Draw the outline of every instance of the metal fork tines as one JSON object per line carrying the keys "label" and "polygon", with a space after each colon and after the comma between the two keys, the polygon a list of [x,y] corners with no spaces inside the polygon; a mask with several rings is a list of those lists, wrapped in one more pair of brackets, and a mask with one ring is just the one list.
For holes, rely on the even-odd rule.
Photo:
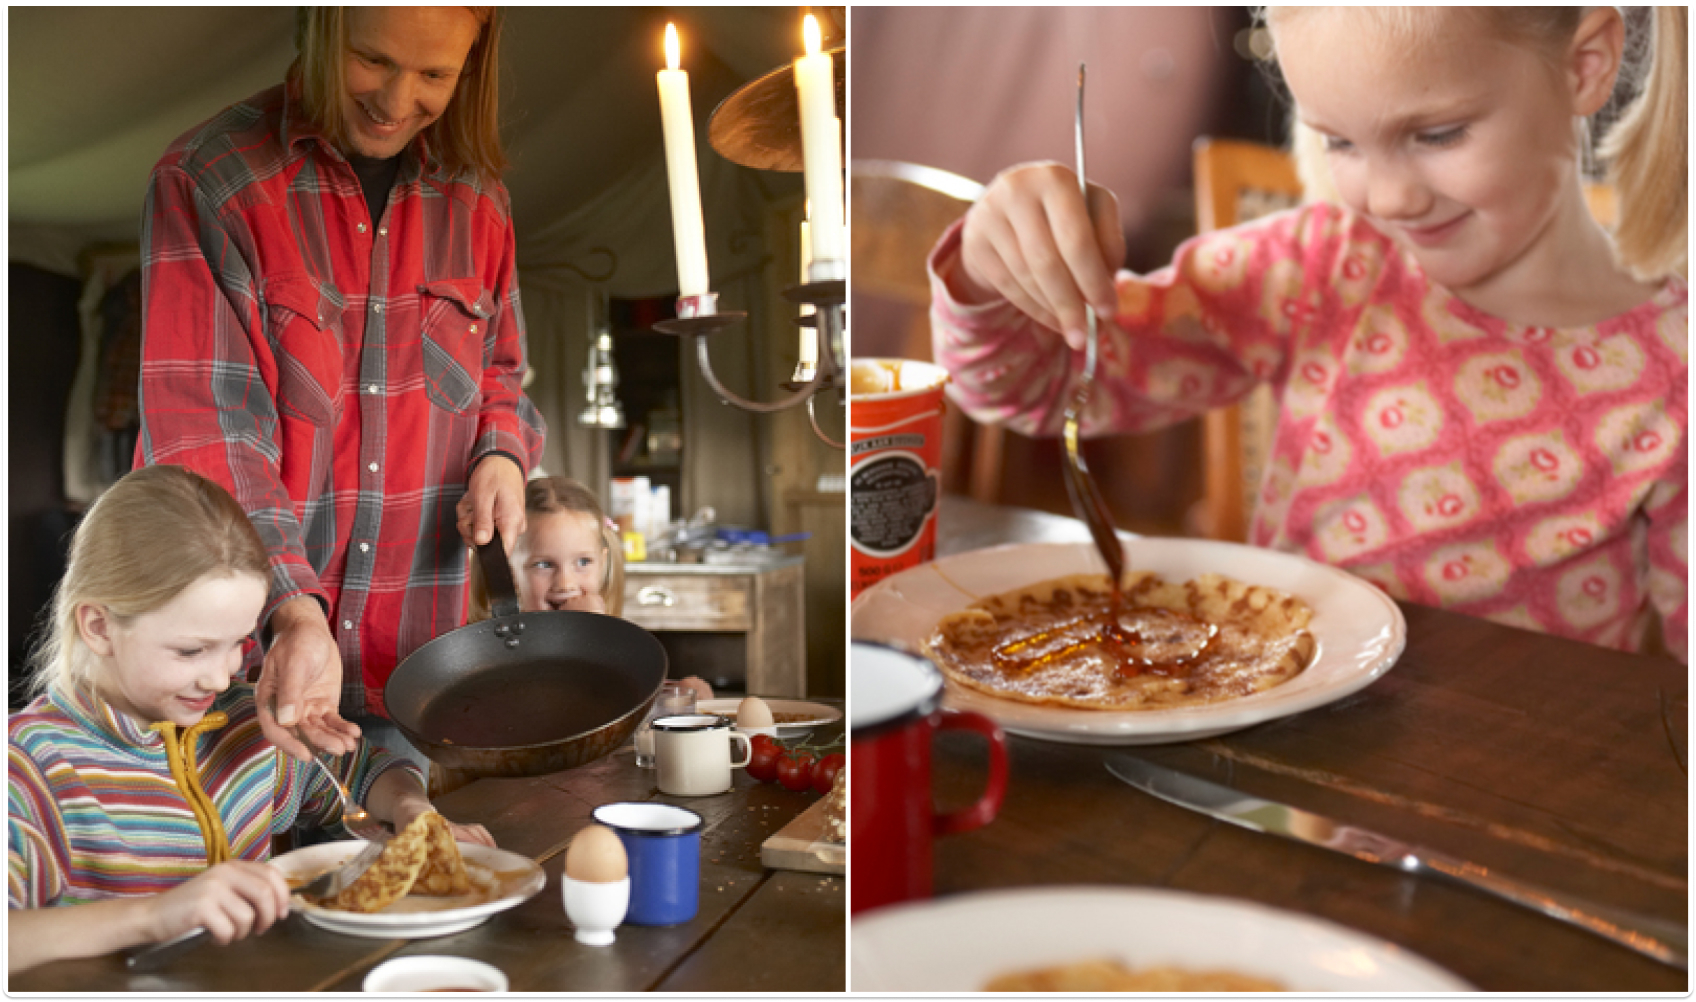
{"label": "metal fork tines", "polygon": [[[1098,358],[1099,324],[1094,309],[1086,304],[1087,335],[1085,365],[1082,375],[1074,389],[1064,414],[1064,441],[1066,453],[1065,482],[1073,510],[1085,523],[1115,585],[1123,580],[1124,554],[1107,505],[1085,463],[1080,446],[1080,420],[1093,394]],[[1084,152],[1084,99],[1085,65],[1079,67],[1075,130],[1078,182],[1088,210],[1089,198]]]}
{"label": "metal fork tines", "polygon": [[343,823],[351,835],[369,841],[381,841],[388,833],[386,826],[372,815],[355,800],[330,767],[319,757],[313,756],[312,760],[328,778],[340,798],[343,808]]}

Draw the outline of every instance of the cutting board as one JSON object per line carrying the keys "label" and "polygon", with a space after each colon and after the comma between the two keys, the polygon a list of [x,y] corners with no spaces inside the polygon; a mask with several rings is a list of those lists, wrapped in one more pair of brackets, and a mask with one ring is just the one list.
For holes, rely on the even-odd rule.
{"label": "cutting board", "polygon": [[821,798],[761,844],[761,859],[764,865],[771,868],[840,875],[845,874],[845,861],[831,862],[820,858],[810,847],[824,836],[826,824],[826,798]]}

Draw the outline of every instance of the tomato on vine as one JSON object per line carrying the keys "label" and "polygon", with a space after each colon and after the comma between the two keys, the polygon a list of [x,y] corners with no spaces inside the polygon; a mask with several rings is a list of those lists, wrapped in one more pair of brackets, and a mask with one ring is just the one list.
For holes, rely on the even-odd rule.
{"label": "tomato on vine", "polygon": [[774,782],[778,775],[778,763],[785,749],[783,745],[768,735],[760,734],[752,737],[750,741],[750,759],[746,769],[748,775],[761,782]]}
{"label": "tomato on vine", "polygon": [[777,780],[783,787],[792,791],[799,792],[809,789],[811,784],[811,770],[814,757],[812,752],[795,748],[786,754],[779,760],[777,771]]}
{"label": "tomato on vine", "polygon": [[846,767],[846,757],[840,753],[830,753],[820,758],[813,764],[810,775],[812,788],[820,794],[830,793],[838,773]]}

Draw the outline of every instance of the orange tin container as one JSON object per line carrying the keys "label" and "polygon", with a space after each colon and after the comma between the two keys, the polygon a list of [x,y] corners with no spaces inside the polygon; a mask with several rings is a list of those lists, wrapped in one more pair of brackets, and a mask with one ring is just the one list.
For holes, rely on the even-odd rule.
{"label": "orange tin container", "polygon": [[937,508],[940,492],[941,435],[947,371],[932,363],[901,359],[856,359],[850,365],[849,511],[851,598],[880,579],[934,558]]}

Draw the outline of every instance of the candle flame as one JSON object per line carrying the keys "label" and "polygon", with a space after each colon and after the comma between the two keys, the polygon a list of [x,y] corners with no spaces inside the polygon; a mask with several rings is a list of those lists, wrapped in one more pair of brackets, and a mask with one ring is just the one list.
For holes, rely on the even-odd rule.
{"label": "candle flame", "polygon": [[821,44],[821,35],[815,16],[809,13],[805,16],[803,30],[805,49],[807,55],[815,55],[819,52]]}
{"label": "candle flame", "polygon": [[664,43],[667,66],[668,70],[678,70],[680,62],[680,45],[677,31],[674,24],[668,23],[666,30]]}

